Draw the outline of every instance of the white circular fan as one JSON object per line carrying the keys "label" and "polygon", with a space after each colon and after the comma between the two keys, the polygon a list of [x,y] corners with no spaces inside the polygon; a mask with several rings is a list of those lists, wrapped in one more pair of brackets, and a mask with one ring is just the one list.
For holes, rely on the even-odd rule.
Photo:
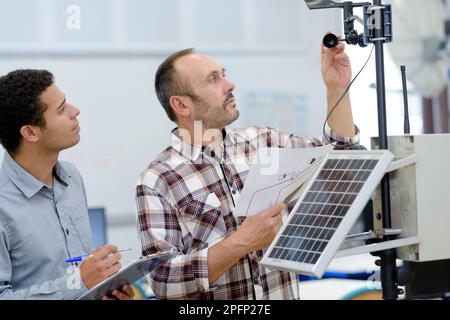
{"label": "white circular fan", "polygon": [[419,92],[425,97],[429,97],[437,95],[441,93],[448,83],[448,61],[447,40],[445,32],[445,23],[446,17],[444,4],[442,0],[392,0],[387,2],[392,3],[393,42],[387,46],[396,64],[406,66],[408,71],[407,77],[414,85]]}

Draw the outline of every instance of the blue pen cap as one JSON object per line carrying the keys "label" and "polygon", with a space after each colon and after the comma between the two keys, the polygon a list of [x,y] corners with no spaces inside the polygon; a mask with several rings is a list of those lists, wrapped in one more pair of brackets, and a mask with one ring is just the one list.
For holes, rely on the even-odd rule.
{"label": "blue pen cap", "polygon": [[66,263],[69,263],[82,261],[84,256],[79,256],[77,257],[76,257],[65,260]]}

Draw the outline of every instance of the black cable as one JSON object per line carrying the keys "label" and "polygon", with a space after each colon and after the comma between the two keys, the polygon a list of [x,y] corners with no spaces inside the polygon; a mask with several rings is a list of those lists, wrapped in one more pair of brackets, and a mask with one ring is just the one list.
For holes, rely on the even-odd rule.
{"label": "black cable", "polygon": [[338,100],[337,102],[328,114],[324,122],[323,127],[323,136],[325,140],[328,144],[330,144],[335,148],[339,149],[343,149],[356,145],[356,143],[352,143],[341,145],[340,142],[332,143],[328,138],[325,131],[326,126],[329,119],[331,115],[342,100],[348,92],[350,88],[354,82],[360,74],[365,68],[371,57],[375,46],[373,46],[369,55],[366,61],[362,67],[347,87],[345,91]]}

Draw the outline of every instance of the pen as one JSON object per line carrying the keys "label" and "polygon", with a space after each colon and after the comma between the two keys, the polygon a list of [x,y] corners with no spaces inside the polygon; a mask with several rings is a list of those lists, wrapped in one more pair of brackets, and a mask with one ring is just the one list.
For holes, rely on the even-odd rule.
{"label": "pen", "polygon": [[[84,255],[78,256],[65,260],[66,263],[71,263],[75,262],[84,261],[84,260],[93,256],[92,254],[88,255]],[[128,249],[118,250],[113,253],[116,253],[128,251],[130,251],[133,249],[129,248]]]}

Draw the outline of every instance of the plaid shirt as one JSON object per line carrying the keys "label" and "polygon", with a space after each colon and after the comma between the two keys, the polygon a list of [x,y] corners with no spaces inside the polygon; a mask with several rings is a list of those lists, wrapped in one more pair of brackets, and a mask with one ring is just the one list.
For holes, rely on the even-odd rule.
{"label": "plaid shirt", "polygon": [[[142,174],[137,184],[136,197],[138,216],[138,231],[144,255],[172,249],[180,252],[178,256],[150,273],[149,278],[152,288],[157,297],[163,299],[299,299],[298,274],[267,269],[259,263],[263,255],[263,250],[252,252],[242,258],[215,282],[209,285],[207,257],[209,248],[235,231],[245,218],[233,216],[233,209],[239,198],[252,162],[252,158],[259,147],[286,148],[303,148],[323,145],[323,140],[318,138],[306,139],[281,132],[275,129],[251,126],[242,129],[224,130],[221,159],[206,149],[181,141],[176,128],[172,132],[172,144],[155,158]],[[339,137],[332,131],[328,132],[329,138],[340,143],[356,143],[359,139],[359,130],[354,138]]]}

